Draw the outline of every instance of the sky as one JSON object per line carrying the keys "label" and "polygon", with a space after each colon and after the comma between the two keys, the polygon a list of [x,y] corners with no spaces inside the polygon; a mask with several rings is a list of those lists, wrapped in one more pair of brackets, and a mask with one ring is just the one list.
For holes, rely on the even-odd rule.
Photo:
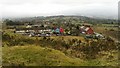
{"label": "sky", "polygon": [[47,16],[64,15],[76,15],[81,16],[81,15],[85,16],[94,17],[101,17],[105,18],[103,17],[113,18],[117,18],[118,12],[118,1],[120,0],[0,0],[0,18],[1,16],[4,17],[29,17],[33,16],[31,17],[38,16]]}

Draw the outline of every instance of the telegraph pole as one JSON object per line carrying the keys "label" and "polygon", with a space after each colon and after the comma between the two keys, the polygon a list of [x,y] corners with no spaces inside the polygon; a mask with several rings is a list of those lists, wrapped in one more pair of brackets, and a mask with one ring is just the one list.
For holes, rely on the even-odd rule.
{"label": "telegraph pole", "polygon": [[[39,36],[36,36],[36,46],[38,46],[38,41],[39,43],[38,37]],[[38,32],[38,26],[36,26],[35,29],[35,33],[37,34]]]}

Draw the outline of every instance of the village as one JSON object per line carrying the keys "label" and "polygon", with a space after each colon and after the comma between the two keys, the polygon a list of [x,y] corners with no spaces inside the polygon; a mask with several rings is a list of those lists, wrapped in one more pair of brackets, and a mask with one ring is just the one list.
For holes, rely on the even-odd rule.
{"label": "village", "polygon": [[87,24],[82,24],[82,25],[77,27],[77,29],[73,27],[72,26],[72,30],[68,30],[64,28],[55,26],[51,27],[52,26],[48,26],[52,28],[47,28],[48,25],[39,25],[41,24],[37,25],[29,25],[29,24],[24,27],[26,28],[15,28],[14,34],[15,33],[16,33],[31,37],[42,37],[57,36],[83,36],[84,38],[91,39],[98,39],[98,38],[102,39],[106,38],[101,34],[96,32],[95,33],[91,25]]}

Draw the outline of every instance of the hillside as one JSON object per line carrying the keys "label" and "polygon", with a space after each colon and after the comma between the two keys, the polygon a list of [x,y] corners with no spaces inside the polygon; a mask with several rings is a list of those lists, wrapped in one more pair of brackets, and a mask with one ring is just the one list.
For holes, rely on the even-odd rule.
{"label": "hillside", "polygon": [[[2,41],[3,41],[2,45],[3,53],[3,66],[117,66],[118,64],[118,42],[116,42],[118,35],[117,30],[118,32],[118,25],[116,24],[116,20],[102,20],[92,19],[87,17],[71,16],[52,16],[48,17],[44,17],[26,18],[15,20],[6,20],[6,24],[4,24],[5,27],[2,33]],[[18,33],[15,32],[17,28],[22,28],[20,29],[26,28],[27,25],[40,25],[39,29],[43,30],[42,28],[47,29],[45,30],[50,29],[54,30],[54,27],[61,27],[64,29],[64,33],[60,35],[54,34],[54,32],[52,32],[51,36],[35,36],[31,36],[31,37],[25,34],[29,32],[24,31],[26,32],[22,34]],[[91,25],[91,29],[92,27],[94,31],[99,33],[106,37],[102,38],[98,37],[97,38],[93,37],[94,38],[87,38],[87,35],[80,32],[80,27],[84,24]],[[37,31],[35,32],[33,32],[33,34],[37,34]],[[37,29],[33,28],[31,29],[35,30]],[[102,23],[107,23],[105,24],[100,24]],[[38,32],[39,33],[41,34],[41,32]],[[44,26],[47,25],[46,27]]]}
{"label": "hillside", "polygon": [[117,53],[114,53],[114,57],[115,55],[114,59],[109,60],[106,56],[104,56],[100,58],[92,60],[84,60],[77,58],[72,58],[67,56],[63,53],[60,51],[49,48],[45,47],[47,48],[45,48],[38,46],[32,45],[28,45],[30,46],[17,46],[9,47],[5,47],[1,48],[3,49],[3,66],[116,66],[118,62],[116,62],[117,58]]}
{"label": "hillside", "polygon": [[[116,49],[117,45],[113,42],[109,42],[111,41],[109,39],[105,41],[100,40],[97,42],[93,41],[89,47],[89,45],[84,43],[85,40],[81,37],[74,36],[70,36],[46,37],[47,38],[43,37],[37,39],[39,40],[37,42],[35,37],[31,38],[32,37],[23,36],[21,35],[8,32],[6,33],[4,33],[2,37],[3,37],[3,45],[2,49],[3,55],[3,66],[117,66],[118,62],[118,52]],[[84,42],[79,42],[80,40]],[[76,44],[77,43],[79,44]]]}
{"label": "hillside", "polygon": [[4,47],[3,50],[3,64],[4,62],[3,66],[12,66],[10,65],[15,66],[13,65],[17,66],[15,65],[28,66],[62,66],[66,65],[64,66],[75,65],[80,65],[84,62],[83,61],[76,58],[75,59],[67,57],[66,55],[65,57],[65,54],[57,50],[52,49],[48,48],[44,48],[39,46],[15,46],[13,47]]}
{"label": "hillside", "polygon": [[70,23],[85,23],[83,22],[88,23],[94,24],[103,23],[118,23],[118,21],[114,19],[104,19],[94,18],[83,16],[64,16],[62,15],[58,16],[51,16],[43,17],[37,16],[39,17],[33,17],[19,18],[6,19],[2,19],[10,25],[18,25],[18,24],[22,25],[26,23],[35,24],[39,24],[43,23],[43,24],[48,21],[50,22],[48,23],[65,23],[63,22]]}

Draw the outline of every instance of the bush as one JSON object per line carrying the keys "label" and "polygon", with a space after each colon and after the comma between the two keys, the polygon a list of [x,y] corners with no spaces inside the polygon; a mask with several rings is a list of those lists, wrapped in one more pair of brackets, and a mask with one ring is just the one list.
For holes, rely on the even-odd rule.
{"label": "bush", "polygon": [[[14,46],[18,45],[22,46],[28,44],[35,44],[45,47],[49,47],[53,48],[57,50],[59,50],[65,53],[67,54],[65,55],[69,55],[79,58],[89,59],[93,59],[97,58],[97,57],[99,53],[99,52],[103,51],[107,51],[116,50],[118,46],[114,41],[114,40],[109,37],[108,36],[105,40],[101,39],[97,40],[98,41],[90,40],[86,40],[87,43],[83,44],[80,43],[82,43],[81,40],[77,39],[67,39],[69,40],[65,41],[64,37],[60,38],[56,40],[49,37],[43,37],[36,42],[36,39],[34,39],[27,37],[19,35],[12,34],[6,33],[4,33],[2,37],[3,37],[3,46],[5,45],[10,46]],[[71,49],[71,53],[66,53],[67,49],[68,50]]]}
{"label": "bush", "polygon": [[110,29],[110,31],[116,31],[114,29]]}
{"label": "bush", "polygon": [[[30,39],[30,38],[19,35],[14,34],[4,33],[2,36],[3,41],[5,44],[6,42],[8,46],[12,46],[21,45],[30,44],[34,44],[34,41],[36,40]],[[4,43],[3,46],[5,45]]]}

